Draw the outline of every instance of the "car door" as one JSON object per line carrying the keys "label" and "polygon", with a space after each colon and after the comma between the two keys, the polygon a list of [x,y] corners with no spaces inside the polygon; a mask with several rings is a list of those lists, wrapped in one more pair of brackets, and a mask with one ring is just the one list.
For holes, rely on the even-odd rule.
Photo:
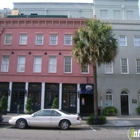
{"label": "car door", "polygon": [[61,119],[61,114],[58,112],[54,110],[52,110],[51,117],[51,123],[52,127],[57,126],[58,126]]}
{"label": "car door", "polygon": [[42,127],[47,127],[51,126],[51,110],[41,110],[35,113],[34,114],[31,118],[29,122],[30,127],[31,126]]}

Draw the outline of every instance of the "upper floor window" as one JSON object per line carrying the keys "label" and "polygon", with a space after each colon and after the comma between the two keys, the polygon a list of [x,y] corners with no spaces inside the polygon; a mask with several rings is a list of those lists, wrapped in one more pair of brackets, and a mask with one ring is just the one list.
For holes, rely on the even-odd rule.
{"label": "upper floor window", "polygon": [[17,68],[17,72],[24,72],[25,70],[25,56],[18,56],[18,63]]}
{"label": "upper floor window", "polygon": [[89,66],[87,65],[83,66],[82,65],[81,70],[82,74],[85,74],[89,73]]}
{"label": "upper floor window", "polygon": [[12,34],[6,34],[5,37],[4,44],[7,45],[11,45],[12,41]]}
{"label": "upper floor window", "polygon": [[134,36],[134,46],[140,46],[140,36]]}
{"label": "upper floor window", "polygon": [[113,13],[114,19],[121,19],[121,17],[120,10],[114,10]]}
{"label": "upper floor window", "polygon": [[107,92],[106,93],[106,106],[105,104],[106,107],[111,106],[113,106],[112,94],[113,93],[109,91]]}
{"label": "upper floor window", "polygon": [[54,34],[51,34],[50,37],[50,45],[57,45],[58,41],[58,35]]}
{"label": "upper floor window", "polygon": [[2,56],[2,60],[1,69],[2,72],[8,72],[9,66],[9,56]]}
{"label": "upper floor window", "polygon": [[109,63],[105,64],[105,73],[108,74],[113,74],[113,63]]}
{"label": "upper floor window", "polygon": [[34,56],[34,67],[33,72],[39,73],[40,72],[41,72],[42,61],[42,57],[40,56]]}
{"label": "upper floor window", "polygon": [[100,18],[103,19],[107,19],[108,17],[108,11],[106,10],[100,10]]}
{"label": "upper floor window", "polygon": [[137,74],[140,74],[140,59],[136,59],[136,68]]}
{"label": "upper floor window", "polygon": [[119,46],[127,46],[127,39],[125,35],[120,35],[119,38]]}
{"label": "upper floor window", "polygon": [[67,35],[69,34],[65,35],[64,36],[64,45],[72,45],[72,35]]}
{"label": "upper floor window", "polygon": [[72,58],[70,56],[66,56],[64,59],[64,72],[67,73],[71,73],[72,71]]}
{"label": "upper floor window", "polygon": [[126,14],[127,20],[133,20],[133,11],[126,11]]}
{"label": "upper floor window", "polygon": [[57,65],[56,61],[56,59],[57,61],[56,56],[50,56],[49,59],[49,72],[52,73],[56,73],[56,63]]}
{"label": "upper floor window", "polygon": [[36,39],[35,44],[38,45],[43,45],[43,34],[36,34]]}
{"label": "upper floor window", "polygon": [[20,34],[20,40],[19,44],[22,45],[26,45],[27,43],[27,34]]}
{"label": "upper floor window", "polygon": [[128,74],[129,73],[128,64],[128,59],[125,58],[121,58],[121,74]]}

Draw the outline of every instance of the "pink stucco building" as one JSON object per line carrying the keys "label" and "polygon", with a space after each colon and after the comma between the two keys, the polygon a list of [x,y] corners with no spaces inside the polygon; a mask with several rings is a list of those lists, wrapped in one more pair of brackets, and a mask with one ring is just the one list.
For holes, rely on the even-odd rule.
{"label": "pink stucco building", "polygon": [[[7,98],[8,102],[8,107],[7,111],[12,112],[16,112],[18,103],[20,106],[20,112],[24,112],[26,103],[28,97],[31,97],[33,102],[33,109],[34,111],[45,108],[50,108],[55,97],[58,97],[59,101],[59,109],[65,110],[69,112],[80,113],[89,113],[93,110],[93,106],[91,106],[93,101],[93,94],[83,94],[87,84],[93,84],[93,71],[90,65],[83,69],[71,56],[71,50],[73,46],[73,42],[72,40],[75,32],[79,27],[84,26],[85,19],[56,18],[1,18],[0,21],[0,96],[1,98],[4,94]],[[83,89],[82,94],[79,94],[81,89]]]}

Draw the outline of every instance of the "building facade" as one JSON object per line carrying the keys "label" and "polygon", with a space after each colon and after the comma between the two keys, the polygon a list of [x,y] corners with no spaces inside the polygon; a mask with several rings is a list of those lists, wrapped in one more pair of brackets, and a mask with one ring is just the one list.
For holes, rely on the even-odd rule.
{"label": "building facade", "polygon": [[82,68],[71,56],[71,51],[73,44],[72,38],[73,38],[75,32],[80,26],[84,26],[84,20],[80,19],[56,18],[4,18],[0,20],[0,71],[0,96],[6,95],[8,102],[8,112],[16,112],[18,103],[20,106],[20,112],[24,112],[26,103],[28,97],[32,98],[33,103],[32,106],[34,111],[45,108],[51,108],[54,97],[59,97],[59,108],[66,111],[76,113],[88,113],[92,112],[93,108],[93,92],[85,95],[80,94],[80,89],[86,87],[87,84],[93,87],[93,74],[91,66],[89,66]]}

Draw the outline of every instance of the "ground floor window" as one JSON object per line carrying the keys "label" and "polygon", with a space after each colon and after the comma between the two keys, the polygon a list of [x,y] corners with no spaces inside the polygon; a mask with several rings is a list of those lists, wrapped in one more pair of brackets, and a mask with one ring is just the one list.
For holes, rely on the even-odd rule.
{"label": "ground floor window", "polygon": [[107,91],[106,94],[106,100],[105,105],[106,107],[111,106],[113,106],[112,96],[112,92],[111,91]]}

